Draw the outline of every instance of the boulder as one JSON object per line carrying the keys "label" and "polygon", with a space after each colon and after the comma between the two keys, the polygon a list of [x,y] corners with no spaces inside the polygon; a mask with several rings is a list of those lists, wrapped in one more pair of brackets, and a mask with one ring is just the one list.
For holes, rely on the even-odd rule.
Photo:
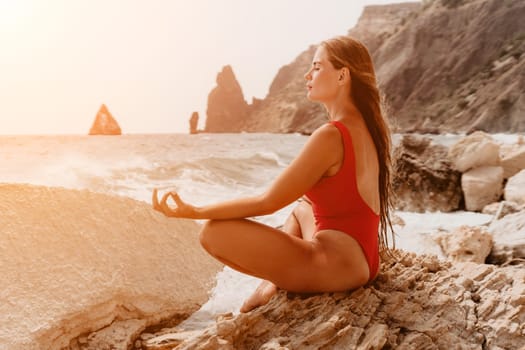
{"label": "boulder", "polygon": [[281,291],[266,305],[247,313],[236,315],[224,315],[208,328],[199,332],[181,332],[172,335],[171,339],[176,339],[170,348],[168,333],[161,336],[165,339],[164,348],[147,345],[155,342],[155,337],[146,342],[146,349],[153,350],[172,348],[178,344],[176,350],[251,349],[447,349],[523,349],[525,345],[523,321],[525,317],[525,269],[520,266],[499,267],[468,262],[454,264],[441,262],[432,256],[418,256],[407,254],[398,257],[392,262],[382,264],[382,271],[374,282],[362,288],[349,292],[303,295]]}
{"label": "boulder", "polygon": [[510,178],[508,180],[505,186],[504,195],[506,200],[515,202],[519,204],[525,204],[525,169],[519,172]]}
{"label": "boulder", "polygon": [[392,187],[395,194],[395,207],[400,210],[417,212],[434,211],[450,212],[458,209],[462,196],[460,184],[460,173],[454,170],[447,158],[447,150],[445,146],[431,144],[431,139],[409,135],[405,135],[402,139],[399,146],[393,151],[393,174]]}
{"label": "boulder", "polygon": [[200,247],[198,236],[199,225],[190,220],[170,219],[151,209],[149,204],[131,199],[83,191],[27,185],[1,184],[0,189],[0,223],[2,238],[0,242],[0,285],[0,313],[2,320],[0,331],[0,349],[31,350],[61,349],[70,346],[92,342],[100,349],[111,348],[101,346],[101,338],[86,339],[85,334],[104,329],[117,321],[121,322],[120,332],[107,331],[129,338],[140,333],[150,326],[183,319],[198,309],[208,298],[208,292],[215,282],[215,275],[222,267]]}
{"label": "boulder", "polygon": [[465,206],[468,211],[478,211],[482,210],[484,206],[498,200],[501,196],[503,191],[503,168],[498,166],[483,166],[468,171],[461,176],[461,185],[465,200]]}
{"label": "boulder", "polygon": [[516,203],[508,201],[501,201],[499,202],[495,202],[487,205],[482,209],[482,213],[484,214],[495,215],[494,220],[500,219],[509,214],[515,213],[525,209],[525,205],[520,205]]}
{"label": "boulder", "polygon": [[489,232],[492,234],[494,243],[492,250],[486,262],[489,262],[495,264],[509,264],[515,262],[524,261],[525,257],[525,211],[521,211],[516,213],[510,214],[499,220],[493,222],[489,227]]}
{"label": "boulder", "polygon": [[205,131],[217,133],[224,132],[239,132],[243,131],[249,111],[249,106],[245,100],[240,86],[230,65],[223,67],[222,71],[218,74],[216,79],[217,85],[209,94],[207,107],[206,118]]}
{"label": "boulder", "polygon": [[440,246],[444,254],[453,262],[467,262],[484,263],[491,250],[493,244],[491,234],[484,228],[480,227],[460,226],[460,227],[451,232],[441,232],[434,235],[434,239]]}
{"label": "boulder", "polygon": [[461,172],[465,172],[470,169],[485,166],[496,166],[500,164],[499,153],[499,145],[493,140],[491,136],[483,132],[477,131],[465,137],[450,147],[448,155],[455,169]]}
{"label": "boulder", "polygon": [[89,135],[121,135],[121,129],[119,125],[115,119],[109,111],[105,104],[102,104],[96,116],[92,126],[89,131]]}
{"label": "boulder", "polygon": [[525,146],[520,146],[522,147],[517,147],[510,152],[503,155],[501,159],[501,165],[504,170],[504,178],[508,179],[517,173],[525,168]]}

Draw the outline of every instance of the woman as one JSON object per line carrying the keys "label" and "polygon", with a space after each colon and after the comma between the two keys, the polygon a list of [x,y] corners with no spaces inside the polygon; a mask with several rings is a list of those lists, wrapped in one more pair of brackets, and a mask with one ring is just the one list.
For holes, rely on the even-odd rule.
{"label": "woman", "polygon": [[[153,193],[153,207],[169,217],[209,219],[200,232],[200,243],[211,255],[232,268],[264,280],[240,309],[245,312],[268,302],[278,288],[296,292],[321,292],[342,291],[357,288],[376,278],[379,268],[379,250],[387,247],[387,226],[391,227],[389,218],[390,160],[390,139],[389,132],[380,110],[380,100],[370,55],[363,44],[348,37],[338,37],[322,42],[316,51],[311,67],[305,75],[308,100],[323,103],[329,115],[330,122],[320,127],[312,134],[300,153],[263,194],[202,207],[195,207],[181,200],[175,191],[166,193],[159,204],[156,189]],[[244,218],[272,213],[298,200],[298,204],[286,221],[282,231]],[[166,201],[172,197],[177,208],[170,207]]]}

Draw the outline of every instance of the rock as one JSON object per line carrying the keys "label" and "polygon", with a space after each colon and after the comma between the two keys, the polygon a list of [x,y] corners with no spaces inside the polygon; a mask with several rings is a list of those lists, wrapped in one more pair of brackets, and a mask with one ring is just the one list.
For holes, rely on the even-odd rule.
{"label": "rock", "polygon": [[326,111],[321,104],[309,101],[306,97],[304,79],[304,75],[306,71],[311,64],[316,48],[312,46],[302,53],[291,63],[280,68],[269,89],[269,92],[265,99],[254,104],[247,122],[247,130],[259,132],[279,132],[283,133],[296,132],[304,134],[310,134],[321,125],[327,121]]}
{"label": "rock", "polygon": [[210,93],[208,97],[207,114],[205,129],[206,132],[212,132],[216,133],[225,132],[238,132],[243,131],[249,111],[249,107],[245,100],[240,86],[233,72],[231,66],[225,66],[217,76],[217,85]]}
{"label": "rock", "polygon": [[[495,219],[500,219],[509,214],[515,213],[525,209],[525,205],[520,205],[516,203],[508,201],[501,201],[499,202],[495,202],[487,205],[482,209],[482,213],[496,216]],[[499,210],[499,215],[498,213]]]}
{"label": "rock", "polygon": [[393,174],[392,187],[395,194],[395,205],[397,209],[416,212],[437,211],[450,212],[458,209],[462,196],[460,184],[460,174],[452,168],[450,163],[447,159],[447,148],[440,145],[432,145],[429,139],[409,135],[405,135],[393,153]]}
{"label": "rock", "polygon": [[395,261],[382,264],[382,271],[376,280],[369,285],[351,292],[304,295],[281,291],[266,305],[244,314],[220,319],[213,325],[179,344],[176,350],[225,349],[419,349],[446,349],[451,347],[461,349],[522,349],[525,345],[523,320],[525,316],[525,269],[517,266],[500,267],[470,263],[459,263],[455,265],[439,261],[433,256],[399,255]]}
{"label": "rock", "polygon": [[501,159],[501,165],[504,170],[504,178],[508,179],[516,174],[521,170],[525,169],[525,147],[522,146],[504,155]]}
{"label": "rock", "polygon": [[515,202],[519,204],[525,204],[525,169],[508,179],[506,186],[505,184],[504,196],[506,200]]}
{"label": "rock", "polygon": [[[372,56],[380,90],[388,107],[388,115],[394,117],[393,126],[396,132],[444,133],[470,132],[480,130],[492,133],[525,131],[525,97],[523,93],[525,89],[525,38],[522,34],[525,14],[525,3],[521,0],[507,0],[503,7],[500,0],[461,0],[433,1],[429,1],[365,7],[355,27],[349,30],[348,34],[364,42]],[[249,131],[310,133],[326,121],[326,113],[322,106],[310,103],[305,98],[303,75],[311,64],[314,48],[308,47],[293,61],[280,69],[268,94],[258,108],[248,118]]]}
{"label": "rock", "polygon": [[489,227],[489,232],[492,234],[494,243],[492,250],[486,262],[489,262],[495,264],[509,264],[515,261],[517,262],[524,261],[525,257],[525,211],[521,211],[516,213],[510,214],[499,220],[494,221]]}
{"label": "rock", "polygon": [[421,11],[421,3],[415,2],[405,2],[403,3],[396,3],[381,5],[369,5],[365,6],[362,13],[355,26],[349,31],[348,35],[355,37],[362,41],[367,47],[373,57],[375,53],[389,37],[393,36],[411,17]]}
{"label": "rock", "polygon": [[[0,329],[0,349],[20,350],[60,349],[74,343],[104,349],[101,342],[113,333],[118,338],[133,343],[133,337],[149,326],[184,318],[196,311],[208,298],[208,293],[221,266],[200,247],[198,236],[199,225],[189,220],[169,219],[151,209],[149,204],[127,198],[76,190],[16,184],[0,184],[0,223],[2,238],[0,242],[0,285],[0,314],[3,320]],[[89,335],[95,331],[100,331],[99,335]]]}
{"label": "rock", "polygon": [[502,167],[496,166],[483,166],[468,171],[461,176],[461,185],[465,200],[465,206],[468,211],[478,211],[482,210],[484,206],[498,200],[501,196],[503,191],[503,171]]}
{"label": "rock", "polygon": [[471,169],[484,166],[498,166],[500,162],[499,157],[499,145],[493,141],[491,136],[479,131],[465,137],[452,146],[451,147],[448,154],[454,168],[461,172],[465,172]]}
{"label": "rock", "polygon": [[189,121],[189,130],[190,134],[197,134],[198,132],[198,124],[199,116],[198,112],[193,112]]}
{"label": "rock", "polygon": [[440,246],[444,254],[453,262],[467,262],[484,263],[492,248],[493,243],[491,234],[485,229],[481,227],[460,226],[460,227],[451,232],[441,232],[433,237]]}
{"label": "rock", "polygon": [[134,340],[138,338],[141,332],[146,328],[147,323],[145,320],[129,319],[131,320],[119,321],[115,321],[110,325],[98,331],[93,333],[88,336],[85,343],[81,347],[82,350],[98,350],[102,349],[121,350],[128,350],[130,344],[135,344]]}
{"label": "rock", "polygon": [[92,126],[89,132],[89,135],[121,135],[121,129],[117,122],[107,108],[105,104],[102,104],[96,116]]}
{"label": "rock", "polygon": [[397,226],[404,227],[406,224],[404,220],[399,216],[394,213],[392,213],[391,216],[391,221],[392,225]]}

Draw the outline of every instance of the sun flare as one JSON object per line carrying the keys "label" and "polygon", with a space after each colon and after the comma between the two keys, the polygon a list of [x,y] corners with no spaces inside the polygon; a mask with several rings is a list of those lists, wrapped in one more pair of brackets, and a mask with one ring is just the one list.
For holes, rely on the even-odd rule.
{"label": "sun flare", "polygon": [[14,31],[21,28],[19,27],[24,23],[24,19],[28,17],[32,9],[32,2],[25,0],[0,0],[0,32],[10,31]]}

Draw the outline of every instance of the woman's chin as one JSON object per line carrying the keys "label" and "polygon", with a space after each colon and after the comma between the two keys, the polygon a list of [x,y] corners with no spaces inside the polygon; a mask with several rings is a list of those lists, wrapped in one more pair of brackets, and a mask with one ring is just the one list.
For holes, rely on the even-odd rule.
{"label": "woman's chin", "polygon": [[309,92],[307,92],[306,97],[309,101],[313,102],[317,102],[317,98],[316,100],[314,96],[311,96],[313,95]]}

